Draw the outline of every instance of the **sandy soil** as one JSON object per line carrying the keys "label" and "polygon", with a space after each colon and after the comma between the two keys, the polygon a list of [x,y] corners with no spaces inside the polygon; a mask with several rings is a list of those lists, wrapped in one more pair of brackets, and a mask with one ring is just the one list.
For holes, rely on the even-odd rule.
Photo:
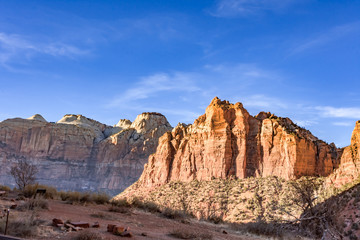
{"label": "sandy soil", "polygon": [[[83,205],[73,205],[57,200],[49,200],[50,209],[37,211],[37,217],[43,221],[40,227],[39,237],[31,239],[58,239],[63,240],[68,239],[72,239],[79,233],[66,231],[51,225],[53,217],[61,219],[65,222],[66,220],[87,222],[91,225],[96,222],[100,222],[100,228],[91,228],[86,230],[100,233],[107,239],[123,239],[107,232],[107,224],[115,224],[120,226],[129,227],[134,239],[156,239],[163,240],[170,239],[174,240],[175,238],[168,234],[175,230],[195,232],[199,235],[204,234],[211,235],[213,240],[242,239],[254,240],[263,238],[236,232],[226,225],[214,224],[193,219],[179,220],[168,219],[163,217],[136,209],[131,209],[131,213],[116,213],[107,211],[110,205],[97,205],[93,204]],[[0,209],[8,208],[12,203],[9,198],[2,198],[0,201]],[[10,213],[19,217],[27,213],[14,210]],[[100,215],[102,218],[91,216],[92,214]],[[21,204],[20,200],[15,203]],[[224,229],[227,234],[223,233]]]}

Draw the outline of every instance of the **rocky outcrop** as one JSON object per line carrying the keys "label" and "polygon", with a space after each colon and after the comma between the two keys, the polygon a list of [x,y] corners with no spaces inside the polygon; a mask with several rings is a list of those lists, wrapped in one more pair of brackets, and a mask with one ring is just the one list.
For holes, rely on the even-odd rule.
{"label": "rocky outcrop", "polygon": [[341,150],[342,152],[339,168],[329,177],[329,182],[335,184],[336,186],[340,186],[353,181],[359,178],[360,170],[360,121],[357,121],[351,137],[351,144]]}
{"label": "rocky outcrop", "polygon": [[15,118],[6,120],[0,123],[0,184],[14,185],[13,179],[9,174],[10,167],[20,159],[29,160],[39,168],[37,178],[40,183],[52,185],[60,189],[75,190],[103,190],[114,194],[119,192],[137,180],[149,155],[155,151],[159,137],[172,128],[164,116],[157,113],[142,113],[132,123],[128,120],[121,120],[113,127],[101,123],[83,116],[70,114],[65,116],[56,123],[47,122],[41,115],[36,115],[28,119]]}
{"label": "rocky outcrop", "polygon": [[157,186],[173,181],[209,180],[215,178],[239,178],[254,177],[277,176],[287,179],[297,178],[304,175],[319,176],[328,176],[338,165],[338,152],[334,144],[327,144],[314,136],[308,131],[299,127],[287,118],[280,118],[268,113],[261,112],[255,118],[249,114],[241,103],[231,104],[227,101],[222,101],[215,97],[206,110],[205,114],[201,116],[191,125],[178,124],[171,132],[166,133],[159,140],[159,144],[155,153],[151,155],[138,182],[133,186],[149,188]]}

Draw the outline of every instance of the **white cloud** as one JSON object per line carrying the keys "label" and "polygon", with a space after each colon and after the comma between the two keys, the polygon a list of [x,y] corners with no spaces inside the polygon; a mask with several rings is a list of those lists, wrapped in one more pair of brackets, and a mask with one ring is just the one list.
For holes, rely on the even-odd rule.
{"label": "white cloud", "polygon": [[294,54],[302,52],[315,47],[321,46],[330,42],[335,41],[344,37],[352,33],[360,31],[360,21],[355,21],[357,22],[352,22],[347,24],[336,26],[327,31],[324,32],[307,40],[300,44],[292,50],[291,54]]}
{"label": "white cloud", "polygon": [[336,126],[344,126],[345,127],[354,126],[354,122],[333,122],[332,124]]}
{"label": "white cloud", "polygon": [[343,108],[337,108],[329,106],[319,106],[314,108],[319,111],[320,111],[319,114],[323,117],[346,118],[355,119],[360,119],[360,108],[353,107]]}
{"label": "white cloud", "polygon": [[[133,111],[137,113],[141,111],[156,111],[164,114],[175,124],[179,121],[188,123],[193,121],[198,117],[203,114],[211,99],[218,96],[233,102],[239,101],[244,103],[245,107],[271,111],[288,108],[285,102],[267,95],[257,94],[252,94],[253,92],[262,93],[258,85],[265,82],[277,83],[283,79],[277,72],[263,69],[254,64],[243,63],[235,65],[207,65],[195,72],[166,72],[154,74],[140,78],[139,81],[128,88],[123,90],[107,102],[104,107],[108,109]],[[168,101],[162,101],[165,97]],[[264,89],[268,93],[268,88]]]}
{"label": "white cloud", "polygon": [[274,98],[258,94],[260,95],[254,95],[247,97],[243,97],[241,101],[242,101],[245,107],[255,107],[260,108],[265,111],[270,108],[271,109],[284,109],[288,107],[286,103],[280,99]]}
{"label": "white cloud", "polygon": [[278,72],[271,70],[262,69],[255,64],[245,63],[233,65],[206,65],[205,68],[210,76],[215,76],[214,74],[218,75],[217,77],[227,80],[227,81],[232,80],[232,81],[237,80],[241,80],[243,86],[244,85],[251,84],[258,81],[264,80],[281,81],[282,77]]}
{"label": "white cloud", "polygon": [[318,124],[318,122],[317,121],[309,120],[300,120],[294,119],[294,122],[301,127],[307,127],[312,126]]}
{"label": "white cloud", "polygon": [[211,15],[217,17],[239,17],[237,16],[244,17],[260,13],[264,11],[278,11],[284,9],[288,7],[298,1],[294,0],[218,0],[214,10],[210,12]]}
{"label": "white cloud", "polygon": [[3,32],[0,32],[0,62],[3,66],[9,64],[13,61],[18,61],[19,58],[23,61],[31,58],[38,54],[42,54],[72,58],[76,56],[88,54],[89,53],[87,50],[83,50],[75,46],[59,42],[52,42],[48,43],[44,42],[39,42],[32,40],[27,39],[26,37],[14,34],[7,34]]}
{"label": "white cloud", "polygon": [[146,99],[150,97],[155,95],[160,92],[193,92],[200,91],[200,88],[196,86],[195,81],[194,83],[195,74],[178,72],[173,74],[161,73],[156,74],[146,77],[142,78],[134,87],[127,90],[120,96],[114,98],[107,106],[112,107],[122,106],[125,104],[132,103],[137,100]]}

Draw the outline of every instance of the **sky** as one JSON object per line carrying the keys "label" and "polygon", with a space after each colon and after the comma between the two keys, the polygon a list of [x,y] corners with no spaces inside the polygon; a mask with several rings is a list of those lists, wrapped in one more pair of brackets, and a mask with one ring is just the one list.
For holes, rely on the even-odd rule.
{"label": "sky", "polygon": [[254,116],[261,111],[270,111],[278,116],[290,118],[299,125],[308,129],[316,136],[329,143],[334,142],[339,148],[350,144],[351,133],[356,122],[360,117],[360,1],[270,0],[122,0],[112,1],[102,0],[40,1],[0,0],[0,121],[17,117],[27,118],[37,113],[42,115],[46,120],[56,122],[66,114],[80,114],[113,126],[122,118],[133,120],[143,112],[159,112],[165,115],[173,127],[179,122],[193,123],[196,118],[204,113],[207,106],[215,96],[233,103],[242,102],[245,108]]}

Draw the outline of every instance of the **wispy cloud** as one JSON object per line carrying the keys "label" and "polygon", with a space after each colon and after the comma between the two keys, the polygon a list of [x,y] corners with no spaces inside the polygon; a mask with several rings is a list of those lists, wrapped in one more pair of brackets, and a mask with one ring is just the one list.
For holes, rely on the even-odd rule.
{"label": "wispy cloud", "polygon": [[276,98],[270,97],[263,95],[254,95],[247,97],[241,99],[243,99],[242,101],[245,107],[253,107],[260,108],[265,111],[270,108],[274,110],[275,109],[284,109],[288,107],[286,103],[282,100]]}
{"label": "wispy cloud", "polygon": [[178,72],[173,74],[161,73],[156,74],[146,77],[142,78],[134,87],[127,90],[121,95],[112,100],[108,106],[111,107],[121,106],[125,104],[133,102],[137,100],[146,99],[155,95],[161,92],[191,92],[200,91],[200,88],[195,85],[193,74],[185,73]]}
{"label": "wispy cloud", "polygon": [[[274,71],[265,70],[260,68],[253,64],[238,64],[236,65],[208,65],[196,72],[185,72],[163,73],[159,73],[144,77],[132,87],[128,89],[122,94],[112,100],[108,106],[111,107],[122,105],[129,102],[134,102],[137,100],[146,99],[162,92],[196,93],[209,96],[209,93],[217,94],[218,92],[211,89],[220,87],[227,88],[229,84],[233,88],[242,89],[265,80],[281,81],[281,76]],[[264,105],[266,101],[273,102],[261,95],[256,95],[249,99],[249,105],[253,101],[257,100],[258,102],[262,101]],[[179,95],[180,98],[184,100],[189,101],[187,97]],[[279,102],[274,105],[285,107]]]}
{"label": "wispy cloud", "polygon": [[40,42],[35,40],[31,40],[24,36],[13,34],[8,34],[0,31],[0,64],[7,65],[16,60],[21,59],[21,61],[27,60],[32,58],[36,55],[41,54],[52,55],[50,56],[72,58],[76,56],[88,54],[89,52],[88,50],[84,50],[72,45],[56,41],[52,42]]}
{"label": "wispy cloud", "polygon": [[[254,64],[242,63],[234,65],[207,65],[195,72],[167,72],[154,74],[140,78],[139,81],[112,98],[106,105],[106,109],[123,109],[141,111],[159,111],[165,114],[174,116],[173,118],[182,121],[190,122],[202,114],[204,110],[213,97],[217,96],[226,98],[232,101],[238,101],[243,102],[245,106],[263,110],[264,106],[267,110],[282,109],[287,107],[285,103],[278,99],[265,95],[258,94],[254,95],[252,87],[260,84],[265,81],[271,81],[275,83],[282,80],[282,77],[274,71],[263,69]],[[195,110],[192,111],[184,110],[184,105]],[[170,100],[166,102],[161,100],[165,96]],[[256,88],[256,91],[261,93],[260,88]]]}
{"label": "wispy cloud", "polygon": [[354,126],[354,122],[342,121],[340,122],[333,122],[332,124],[336,126],[344,126],[345,127]]}
{"label": "wispy cloud", "polygon": [[302,43],[300,44],[291,51],[291,54],[295,54],[298,53],[317,47],[321,46],[340,39],[347,36],[352,33],[356,32],[360,32],[360,21],[355,21],[357,22],[352,22],[350,23],[337,26],[334,27],[329,30],[319,34],[319,35],[313,37],[306,40]]}
{"label": "wispy cloud", "polygon": [[210,15],[217,17],[244,17],[261,13],[265,11],[277,11],[282,10],[290,6],[296,2],[296,0],[218,0],[214,10],[210,11]]}
{"label": "wispy cloud", "polygon": [[342,108],[338,108],[330,106],[319,106],[314,108],[319,111],[319,114],[323,117],[345,118],[354,119],[360,119],[360,108],[355,107],[351,107],[345,108],[347,107]]}
{"label": "wispy cloud", "polygon": [[316,124],[318,124],[318,122],[313,120],[302,120],[294,119],[294,122],[298,125],[302,127],[307,127],[312,126]]}
{"label": "wispy cloud", "polygon": [[226,79],[227,81],[232,80],[236,80],[241,81],[242,85],[251,84],[260,80],[264,80],[281,81],[283,76],[276,71],[272,70],[268,70],[260,67],[255,64],[247,63],[239,63],[241,64],[229,65],[221,65],[223,64],[215,65],[206,65],[204,69],[210,73],[207,74],[216,75],[222,78]]}

